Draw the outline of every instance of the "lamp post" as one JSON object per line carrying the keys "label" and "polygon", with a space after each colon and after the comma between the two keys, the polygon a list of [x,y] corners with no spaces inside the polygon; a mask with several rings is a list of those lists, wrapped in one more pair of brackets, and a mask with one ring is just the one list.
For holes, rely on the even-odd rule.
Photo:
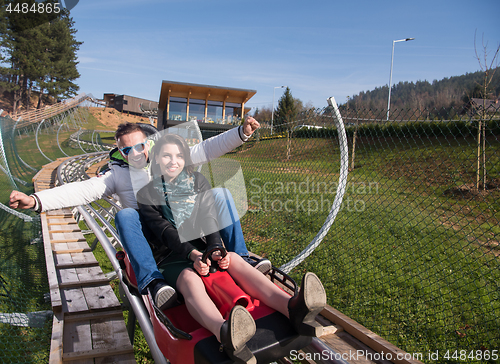
{"label": "lamp post", "polygon": [[274,87],[273,92],[273,97],[272,112],[271,129],[271,136],[273,133],[273,127],[274,111],[275,94],[275,90],[278,88],[284,88],[288,86],[276,86],[278,87]]}
{"label": "lamp post", "polygon": [[391,93],[392,83],[392,72],[393,68],[394,50],[394,44],[397,42],[404,42],[416,39],[414,38],[404,38],[406,39],[394,40],[393,41],[392,47],[391,66],[390,73],[389,92],[388,98],[387,115],[387,120],[389,120],[390,104]]}

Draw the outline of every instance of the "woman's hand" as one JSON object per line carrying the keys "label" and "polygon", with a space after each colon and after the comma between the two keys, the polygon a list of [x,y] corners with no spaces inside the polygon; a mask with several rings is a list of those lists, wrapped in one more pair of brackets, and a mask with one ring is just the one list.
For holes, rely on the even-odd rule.
{"label": "woman's hand", "polygon": [[202,258],[203,254],[197,250],[193,250],[190,255],[190,259],[193,260],[194,264],[193,264],[196,271],[202,276],[206,276],[209,272],[209,268],[211,263],[209,259],[207,259],[207,263],[202,263]]}
{"label": "woman's hand", "polygon": [[226,270],[229,268],[230,262],[230,255],[228,252],[225,257],[219,260],[218,259],[218,264],[221,269]]}

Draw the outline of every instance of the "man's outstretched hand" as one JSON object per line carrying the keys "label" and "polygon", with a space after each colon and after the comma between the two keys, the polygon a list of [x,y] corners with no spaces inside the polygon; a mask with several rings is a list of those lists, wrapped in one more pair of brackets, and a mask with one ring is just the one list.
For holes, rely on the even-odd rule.
{"label": "man's outstretched hand", "polygon": [[254,132],[256,130],[260,127],[260,125],[258,121],[252,117],[247,117],[244,122],[243,127],[243,131],[246,136],[251,136]]}
{"label": "man's outstretched hand", "polygon": [[35,199],[19,191],[13,190],[10,195],[9,204],[10,207],[16,209],[29,209],[34,207],[35,205]]}

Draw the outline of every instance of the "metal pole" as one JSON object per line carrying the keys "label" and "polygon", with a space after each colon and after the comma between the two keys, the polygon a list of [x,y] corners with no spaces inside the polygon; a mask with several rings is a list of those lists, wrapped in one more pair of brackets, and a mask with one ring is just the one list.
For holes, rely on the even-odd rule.
{"label": "metal pole", "polygon": [[391,93],[392,83],[392,76],[393,66],[394,50],[394,46],[396,41],[393,40],[392,47],[391,65],[390,72],[389,90],[388,99],[387,112],[387,116],[386,120],[389,120],[390,104]]}
{"label": "metal pole", "polygon": [[391,64],[390,73],[389,90],[388,99],[387,112],[387,116],[386,120],[388,121],[389,120],[390,106],[391,93],[392,83],[393,62],[394,56],[394,46],[396,42],[400,42],[413,40],[416,38],[405,38],[407,39],[393,40],[392,49]]}

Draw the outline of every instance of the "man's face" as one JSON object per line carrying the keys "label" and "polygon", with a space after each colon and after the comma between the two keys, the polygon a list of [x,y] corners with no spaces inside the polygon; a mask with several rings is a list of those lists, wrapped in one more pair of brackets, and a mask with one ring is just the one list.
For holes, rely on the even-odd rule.
{"label": "man's face", "polygon": [[121,154],[127,161],[131,165],[136,168],[141,168],[145,167],[147,163],[149,146],[149,141],[143,146],[139,144],[146,142],[145,134],[139,131],[136,131],[131,133],[123,135],[118,139],[117,143],[119,150],[128,147],[132,147],[127,155],[122,151],[120,150]]}

